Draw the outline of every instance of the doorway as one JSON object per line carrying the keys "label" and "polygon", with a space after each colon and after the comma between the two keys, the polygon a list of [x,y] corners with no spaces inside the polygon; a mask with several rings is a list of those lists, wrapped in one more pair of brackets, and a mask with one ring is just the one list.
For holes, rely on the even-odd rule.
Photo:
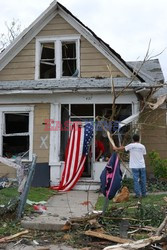
{"label": "doorway", "polygon": [[[86,123],[91,122],[92,124],[94,120],[93,109],[93,104],[62,104],[61,107],[61,123],[63,128],[65,127],[64,124],[67,124],[67,120],[70,125],[69,125],[68,129],[63,129],[61,132],[61,145],[60,156],[60,160],[63,161],[65,160],[65,156],[66,148],[69,136],[70,128],[72,122],[79,122],[83,127]],[[92,178],[93,168],[92,169],[93,163],[93,140],[92,140],[86,160],[84,169],[83,173],[81,177],[88,178]]]}

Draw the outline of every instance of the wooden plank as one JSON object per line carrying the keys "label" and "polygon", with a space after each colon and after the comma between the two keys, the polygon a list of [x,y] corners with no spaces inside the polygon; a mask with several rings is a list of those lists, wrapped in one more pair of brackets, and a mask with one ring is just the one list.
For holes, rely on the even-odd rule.
{"label": "wooden plank", "polygon": [[31,42],[26,45],[23,49],[28,49],[29,50],[30,49],[34,50],[32,49],[35,49],[35,40],[34,38]]}
{"label": "wooden plank", "polygon": [[33,49],[23,49],[20,53],[19,52],[17,56],[35,56],[35,48]]}
{"label": "wooden plank", "polygon": [[0,243],[3,243],[16,238],[25,234],[29,233],[29,231],[27,230],[20,232],[13,235],[7,236],[0,239]]}
{"label": "wooden plank", "polygon": [[49,150],[47,149],[38,149],[40,148],[40,144],[39,144],[37,149],[36,149],[34,144],[34,151],[38,156],[39,159],[41,155],[42,157],[47,159],[48,161],[49,154]]}
{"label": "wooden plank", "polygon": [[81,53],[86,54],[93,53],[91,54],[98,53],[99,53],[97,49],[94,47],[86,47],[88,48],[81,47]]}
{"label": "wooden plank", "polygon": [[34,128],[34,133],[38,133],[36,134],[41,133],[45,133],[48,131],[44,131],[44,124],[43,126],[39,125],[35,125]]}
{"label": "wooden plank", "polygon": [[4,68],[7,69],[16,69],[31,68],[35,68],[35,62],[25,62],[23,63],[19,62],[15,62],[17,63],[10,63]]}
{"label": "wooden plank", "polygon": [[29,56],[24,57],[26,56],[22,57],[24,56],[17,56],[11,61],[12,63],[19,62],[35,62],[35,56],[31,56],[27,55]]}
{"label": "wooden plank", "polygon": [[112,250],[110,249],[117,250],[115,249],[122,250],[132,250],[139,249],[137,250],[142,249],[140,250],[145,249],[151,249],[147,247],[151,246],[150,245],[154,243],[165,242],[166,239],[165,238],[166,236],[164,235],[160,235],[162,236],[152,236],[149,238],[144,239],[136,241],[134,241],[130,243],[119,244],[112,246],[105,247],[104,250]]}
{"label": "wooden plank", "polygon": [[42,31],[51,30],[49,31],[58,30],[66,30],[71,29],[69,30],[74,30],[74,29],[71,25],[67,23],[58,24],[54,23],[56,24],[47,24],[42,30]]}
{"label": "wooden plank", "polygon": [[33,76],[34,72],[34,68],[29,68],[15,69],[8,69],[4,68],[1,73],[0,75],[2,76],[17,75],[25,75],[32,74]]}
{"label": "wooden plank", "polygon": [[23,80],[34,80],[34,75],[30,74],[31,75],[8,75],[10,76],[5,75],[1,76],[0,74],[0,80],[4,81],[8,81]]}
{"label": "wooden plank", "polygon": [[122,243],[127,243],[134,242],[128,239],[124,239],[119,237],[114,236],[101,233],[89,230],[84,233],[84,234],[88,236],[94,237],[107,240],[114,242],[124,244]]}
{"label": "wooden plank", "polygon": [[62,23],[67,23],[67,21],[59,15],[55,15],[57,16],[53,18],[49,23],[49,24]]}
{"label": "wooden plank", "polygon": [[[110,62],[105,59],[98,60],[94,60],[88,59],[90,60],[81,60],[81,67],[84,66],[99,66],[104,65],[111,64]],[[113,69],[115,69],[117,68],[113,65],[112,65]]]}
{"label": "wooden plank", "polygon": [[81,48],[94,48],[94,46],[88,42],[88,41],[82,38],[82,35],[81,37]]}
{"label": "wooden plank", "polygon": [[100,52],[99,53],[91,54],[92,53],[88,54],[90,53],[86,54],[81,54],[81,60],[89,60],[89,59],[93,60],[94,58],[94,60],[99,59],[101,60],[102,58],[104,61],[105,58]]}
{"label": "wooden plank", "polygon": [[[108,73],[107,66],[105,65],[95,66],[91,66],[87,65],[89,66],[85,65],[87,66],[82,66],[82,69],[80,70],[87,72],[104,72]],[[119,73],[119,71],[114,69],[114,67],[112,71],[111,69],[111,72]]]}
{"label": "wooden plank", "polygon": [[73,29],[69,29],[71,30],[56,30],[52,31],[54,30],[49,31],[45,31],[44,29],[44,31],[40,31],[37,36],[52,36],[56,35],[54,36],[59,35],[73,35],[80,34],[78,32]]}

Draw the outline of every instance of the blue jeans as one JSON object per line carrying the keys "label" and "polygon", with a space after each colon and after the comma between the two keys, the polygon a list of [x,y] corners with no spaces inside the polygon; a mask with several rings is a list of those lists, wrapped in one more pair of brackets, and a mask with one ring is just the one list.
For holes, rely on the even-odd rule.
{"label": "blue jeans", "polygon": [[145,168],[132,168],[133,179],[134,183],[134,191],[136,195],[136,196],[140,197],[141,196],[146,196],[146,172]]}

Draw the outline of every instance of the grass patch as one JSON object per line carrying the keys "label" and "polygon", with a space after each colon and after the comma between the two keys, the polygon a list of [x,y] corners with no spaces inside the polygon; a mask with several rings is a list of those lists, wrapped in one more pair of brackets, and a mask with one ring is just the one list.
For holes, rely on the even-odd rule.
{"label": "grass patch", "polygon": [[[163,198],[167,196],[167,195],[163,194],[154,194],[150,195],[146,195],[148,196],[140,200],[143,205],[150,204],[152,206],[157,206],[157,205],[161,206],[165,206],[166,204],[166,203]],[[113,206],[118,208],[121,207],[125,207],[134,206],[138,203],[139,199],[134,199],[131,195],[129,201],[121,203],[114,203],[112,200],[110,201],[108,209],[112,208]],[[101,210],[103,209],[103,205],[105,200],[105,197],[100,196],[96,204],[96,208],[97,210]]]}
{"label": "grass patch", "polygon": [[40,188],[42,187],[37,188],[31,187],[30,190],[28,197],[29,200],[36,201],[38,202],[44,200],[42,201],[47,201],[50,197],[56,194],[56,191],[54,191],[48,188]]}
{"label": "grass patch", "polygon": [[[46,201],[52,196],[55,194],[56,194],[56,192],[48,188],[37,188],[31,187],[28,195],[28,199],[34,201],[38,202],[41,201]],[[16,187],[8,187],[10,188],[5,188],[1,190],[0,191],[0,204],[5,204],[11,199],[19,197],[19,195]]]}
{"label": "grass patch", "polygon": [[[165,213],[167,205],[163,198],[167,195],[163,194],[155,194],[153,195],[149,195],[146,197],[142,199],[136,199],[131,196],[128,202],[119,203],[115,203],[111,200],[109,203],[109,205],[105,215],[100,218],[100,223],[104,226],[105,230],[111,234],[115,235],[119,235],[119,230],[121,221],[126,219],[129,223],[129,224],[132,228],[133,226],[138,228],[146,226],[159,227],[159,226],[164,219],[165,217]],[[105,197],[99,197],[96,207],[97,210],[102,210],[105,201]],[[135,239],[143,238],[144,236],[136,234]]]}
{"label": "grass patch", "polygon": [[[149,179],[151,178],[147,178],[147,191],[150,192],[163,192],[167,191],[167,180],[164,180],[155,178]],[[125,177],[122,182],[122,186],[127,186],[130,192],[133,192],[134,188],[133,187],[133,178],[127,178]]]}
{"label": "grass patch", "polygon": [[[10,211],[10,212],[4,215],[1,215],[0,224],[0,236],[10,235],[16,233],[20,231],[21,229],[20,223],[15,220],[16,211]],[[54,191],[48,188],[37,188],[31,187],[29,193],[28,198],[29,200],[37,202],[42,201],[46,201],[52,196],[56,194],[56,191]],[[19,198],[19,195],[16,187],[8,187],[10,188],[5,188],[1,190],[0,191],[0,205],[7,205],[10,200],[13,200]],[[32,206],[26,204],[25,209],[25,214],[30,214],[33,210]]]}
{"label": "grass patch", "polygon": [[19,197],[19,193],[17,192],[17,188],[11,187],[7,188],[5,188],[0,190],[0,205],[6,205],[11,199]]}

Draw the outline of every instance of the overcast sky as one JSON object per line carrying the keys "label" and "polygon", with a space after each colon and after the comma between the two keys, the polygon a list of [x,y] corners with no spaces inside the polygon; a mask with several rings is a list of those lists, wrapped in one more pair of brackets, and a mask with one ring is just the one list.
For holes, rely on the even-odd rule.
{"label": "overcast sky", "polygon": [[[144,57],[148,47],[149,41],[151,38],[150,56],[155,56],[164,50],[167,46],[167,0],[89,0],[60,0],[58,1],[68,9],[86,25],[94,31],[99,36],[113,48],[116,52],[120,54],[125,61],[142,60]],[[52,0],[22,0],[24,1],[16,0],[0,0],[0,10],[1,8],[0,21],[1,24],[0,33],[5,32],[5,22],[10,23],[13,18],[21,20],[22,29],[27,27],[33,21],[49,6]],[[166,79],[167,81],[167,49],[162,54],[158,56]]]}

